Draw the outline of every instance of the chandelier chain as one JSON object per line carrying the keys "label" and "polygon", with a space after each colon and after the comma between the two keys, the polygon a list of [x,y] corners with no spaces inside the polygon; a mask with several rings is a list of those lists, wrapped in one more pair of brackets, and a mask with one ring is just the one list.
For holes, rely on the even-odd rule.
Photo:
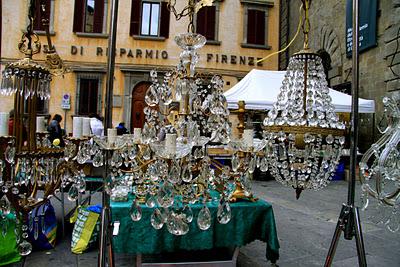
{"label": "chandelier chain", "polygon": [[194,15],[196,12],[196,0],[188,0],[188,5],[183,8],[181,12],[178,12],[175,7],[176,4],[176,0],[169,0],[167,4],[167,8],[173,13],[176,19],[176,20],[180,20],[183,17],[189,16],[189,23],[187,28],[187,32],[195,33],[193,32],[195,31],[194,24]]}
{"label": "chandelier chain", "polygon": [[304,18],[302,28],[303,28],[304,40],[304,48],[305,50],[309,49],[309,36],[310,26],[309,13],[309,9],[310,1],[308,0],[304,0],[303,2],[304,14]]}

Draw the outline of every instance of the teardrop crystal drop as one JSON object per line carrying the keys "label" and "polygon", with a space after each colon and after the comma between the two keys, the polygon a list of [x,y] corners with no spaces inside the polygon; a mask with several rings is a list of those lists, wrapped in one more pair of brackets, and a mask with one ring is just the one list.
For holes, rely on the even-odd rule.
{"label": "teardrop crystal drop", "polygon": [[86,191],[86,182],[84,178],[85,177],[79,176],[76,183],[76,186],[79,192],[82,193]]}
{"label": "teardrop crystal drop", "polygon": [[232,157],[231,162],[232,166],[232,170],[235,172],[237,172],[238,169],[240,165],[240,160],[237,154],[235,153]]}
{"label": "teardrop crystal drop", "polygon": [[143,159],[148,160],[150,160],[151,156],[151,152],[150,147],[146,147],[145,150],[144,150],[142,155]]}
{"label": "teardrop crystal drop", "polygon": [[32,245],[28,242],[25,240],[23,240],[18,246],[18,250],[20,255],[22,256],[26,256],[30,254],[32,251]]}
{"label": "teardrop crystal drop", "polygon": [[129,212],[131,217],[132,221],[139,221],[142,217],[142,210],[140,206],[140,204],[139,206],[136,199],[132,204]]}
{"label": "teardrop crystal drop", "polygon": [[157,207],[153,212],[151,216],[151,224],[153,227],[153,228],[157,229],[157,230],[162,228],[164,224],[164,220],[162,215],[159,209]]}
{"label": "teardrop crystal drop", "polygon": [[137,151],[136,146],[133,146],[129,148],[128,151],[128,156],[130,160],[132,160],[136,157],[137,153]]}
{"label": "teardrop crystal drop", "polygon": [[184,235],[189,231],[189,227],[187,223],[183,221],[183,219],[177,214],[173,212],[171,212],[168,217],[167,224],[167,228],[168,230],[171,234],[179,236]]}
{"label": "teardrop crystal drop", "polygon": [[182,210],[182,214],[185,222],[190,223],[192,222],[193,218],[193,212],[190,206],[189,205],[185,205],[183,209]]}
{"label": "teardrop crystal drop", "polygon": [[256,157],[254,157],[256,156],[252,157],[249,163],[248,167],[248,171],[249,173],[253,173],[255,171],[256,163]]}
{"label": "teardrop crystal drop", "polygon": [[13,164],[15,163],[15,158],[16,148],[14,147],[8,146],[5,151],[5,158],[8,163]]}
{"label": "teardrop crystal drop", "polygon": [[6,235],[8,231],[8,222],[7,220],[3,220],[2,224],[1,222],[0,225],[3,238],[5,238]]}
{"label": "teardrop crystal drop", "polygon": [[173,100],[171,88],[168,86],[166,86],[163,90],[161,95],[161,99],[164,105],[166,105],[166,106],[172,103]]}
{"label": "teardrop crystal drop", "polygon": [[104,158],[102,153],[100,152],[99,152],[94,155],[92,163],[94,167],[99,167],[103,166]]}
{"label": "teardrop crystal drop", "polygon": [[152,195],[148,195],[146,202],[146,206],[150,208],[156,207],[155,206],[156,204],[156,200],[154,196]]}
{"label": "teardrop crystal drop", "polygon": [[153,182],[156,182],[159,178],[159,171],[157,167],[157,164],[153,163],[155,164],[150,164],[147,169],[147,174]]}
{"label": "teardrop crystal drop", "polygon": [[173,205],[174,201],[174,195],[173,191],[174,189],[172,185],[168,183],[165,183],[160,189],[157,196],[157,200],[160,206],[166,208],[167,208]]}
{"label": "teardrop crystal drop", "polygon": [[79,193],[79,192],[75,184],[72,184],[68,192],[68,196],[67,196],[69,201],[76,201],[78,197]]}
{"label": "teardrop crystal drop", "polygon": [[3,216],[4,216],[8,215],[11,211],[11,206],[9,201],[7,197],[6,196],[5,194],[0,200],[0,210]]}
{"label": "teardrop crystal drop", "polygon": [[219,223],[223,224],[227,224],[231,219],[231,208],[228,201],[222,200],[219,204],[217,214],[217,218]]}
{"label": "teardrop crystal drop", "polygon": [[168,177],[168,182],[169,180],[172,184],[176,184],[179,183],[181,179],[180,174],[180,167],[175,163],[174,162],[169,172]]}
{"label": "teardrop crystal drop", "polygon": [[198,215],[197,222],[198,227],[202,230],[206,230],[210,228],[211,224],[211,214],[207,206],[204,206],[200,211]]}
{"label": "teardrop crystal drop", "polygon": [[159,102],[158,90],[157,89],[155,85],[151,85],[148,89],[145,96],[145,101],[148,106],[156,106]]}
{"label": "teardrop crystal drop", "polygon": [[251,190],[252,186],[251,185],[250,176],[248,172],[246,172],[246,173],[242,175],[240,181],[243,189],[246,196],[250,196],[251,194]]}
{"label": "teardrop crystal drop", "polygon": [[192,181],[192,174],[190,169],[191,169],[190,165],[185,165],[182,171],[182,179],[183,181],[188,183]]}
{"label": "teardrop crystal drop", "polygon": [[268,169],[268,161],[266,157],[263,157],[261,160],[260,165],[260,169],[262,172],[266,172]]}
{"label": "teardrop crystal drop", "polygon": [[203,149],[201,148],[196,148],[194,152],[194,155],[195,159],[199,159],[203,157],[204,157]]}
{"label": "teardrop crystal drop", "polygon": [[39,235],[39,218],[37,217],[35,217],[34,222],[34,240],[37,240]]}

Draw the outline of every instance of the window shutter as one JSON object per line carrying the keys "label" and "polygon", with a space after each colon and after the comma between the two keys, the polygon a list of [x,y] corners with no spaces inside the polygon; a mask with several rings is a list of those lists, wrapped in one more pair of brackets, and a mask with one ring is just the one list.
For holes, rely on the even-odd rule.
{"label": "window shutter", "polygon": [[215,40],[215,32],[216,14],[216,7],[214,6],[209,6],[205,8],[207,16],[206,17],[206,34],[205,36],[207,40]]}
{"label": "window shutter", "polygon": [[75,0],[74,14],[73,31],[74,32],[82,32],[83,30],[83,23],[85,8],[84,10],[85,4],[85,0]]}
{"label": "window shutter", "polygon": [[256,13],[257,11],[252,9],[248,9],[247,22],[247,43],[250,44],[255,44],[256,38],[256,20],[257,22]]}
{"label": "window shutter", "polygon": [[265,13],[264,11],[249,9],[248,11],[248,15],[247,36],[247,42],[248,44],[252,44],[265,45]]}
{"label": "window shutter", "polygon": [[207,40],[215,40],[215,34],[216,12],[216,7],[214,6],[209,6],[201,8],[197,14],[196,28],[196,32],[205,36]]}
{"label": "window shutter", "polygon": [[33,25],[33,30],[38,31],[45,31],[45,29],[42,24],[42,19],[44,18],[49,20],[50,22],[50,14],[51,2],[50,0],[46,0],[44,1],[45,5],[45,12],[43,13],[41,9],[41,0],[36,0],[35,2],[36,8],[35,13],[35,17]]}
{"label": "window shutter", "polygon": [[161,10],[160,29],[160,36],[163,37],[167,38],[169,37],[169,33],[170,15],[170,11],[169,11],[167,6],[167,2],[161,2]]}
{"label": "window shutter", "polygon": [[36,8],[35,12],[35,16],[33,24],[33,30],[37,31],[41,31],[42,30],[41,23],[41,9],[40,0],[36,0],[35,3]]}
{"label": "window shutter", "polygon": [[261,45],[265,45],[265,12],[263,11],[255,11],[257,12],[256,19],[256,33],[255,38],[256,36],[255,43]]}
{"label": "window shutter", "polygon": [[104,0],[96,0],[95,3],[94,17],[93,26],[93,32],[96,33],[101,33],[103,32],[103,28],[104,10]]}
{"label": "window shutter", "polygon": [[131,16],[130,31],[130,35],[139,35],[140,19],[141,1],[139,0],[132,0],[131,11]]}
{"label": "window shutter", "polygon": [[206,35],[207,17],[206,7],[202,7],[197,14],[196,25],[196,32],[206,37],[207,38],[205,35]]}

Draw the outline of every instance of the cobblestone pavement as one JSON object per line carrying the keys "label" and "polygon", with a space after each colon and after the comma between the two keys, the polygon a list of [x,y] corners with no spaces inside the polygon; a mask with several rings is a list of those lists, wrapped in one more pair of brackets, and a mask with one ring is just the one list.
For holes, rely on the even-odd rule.
{"label": "cobblestone pavement", "polygon": [[[294,189],[284,187],[274,181],[253,181],[253,190],[255,195],[273,204],[280,245],[280,259],[277,264],[282,267],[291,266],[323,266],[325,259],[333,234],[342,204],[347,200],[347,183],[343,181],[334,181],[325,189],[318,191],[304,191],[299,200],[295,199]],[[368,265],[384,267],[400,266],[400,233],[392,234],[381,225],[377,225],[371,222],[370,216],[375,212],[372,208],[367,214],[361,212],[362,225]],[[71,267],[79,266],[86,267],[97,266],[97,249],[80,255],[75,255],[70,252],[70,243],[71,227],[67,227],[66,235],[53,250],[45,252],[35,252],[30,255],[22,262],[12,267],[30,267],[61,266]],[[241,248],[238,260],[238,266],[270,266],[265,257],[265,243],[256,241],[246,246]],[[339,243],[334,260],[334,266],[358,266],[357,255],[355,240],[346,240],[342,237]],[[135,266],[135,257],[131,255],[120,255],[116,254],[116,267]],[[57,216],[60,217],[60,206],[57,201],[53,201],[57,211]],[[71,209],[73,205],[66,200],[67,205],[66,209]],[[100,194],[94,197],[94,202],[100,201]]]}

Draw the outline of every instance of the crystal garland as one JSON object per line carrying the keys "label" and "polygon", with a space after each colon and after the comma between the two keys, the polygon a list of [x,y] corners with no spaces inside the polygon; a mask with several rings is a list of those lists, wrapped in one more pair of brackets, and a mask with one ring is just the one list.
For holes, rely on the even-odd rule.
{"label": "crystal garland", "polygon": [[296,54],[291,58],[277,99],[264,121],[266,130],[264,134],[267,144],[264,150],[270,171],[278,182],[296,189],[297,199],[303,189],[319,189],[326,186],[333,176],[341,155],[343,146],[345,142],[344,132],[345,126],[339,119],[334,109],[325,77],[322,61],[318,55],[305,50]]}
{"label": "crystal garland", "polygon": [[400,136],[400,119],[399,99],[384,97],[383,102],[385,110],[385,115],[388,120],[388,125],[386,129],[380,133],[384,135],[366,151],[361,160],[359,165],[360,169],[360,176],[362,184],[361,189],[361,196],[364,211],[370,205],[369,196],[371,196],[377,200],[376,203],[377,215],[372,220],[376,222],[385,224],[388,230],[395,232],[399,231],[400,227],[400,156],[399,152]]}

